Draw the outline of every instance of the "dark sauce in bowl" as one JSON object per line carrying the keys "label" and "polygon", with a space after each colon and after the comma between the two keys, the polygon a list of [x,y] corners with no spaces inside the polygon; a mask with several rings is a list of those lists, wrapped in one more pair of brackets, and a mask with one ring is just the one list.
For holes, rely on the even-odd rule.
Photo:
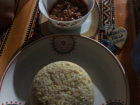
{"label": "dark sauce in bowl", "polygon": [[86,3],[82,0],[57,0],[56,4],[55,2],[54,4],[49,12],[49,17],[55,20],[62,21],[70,21],[75,20],[80,18],[88,13],[88,7]]}

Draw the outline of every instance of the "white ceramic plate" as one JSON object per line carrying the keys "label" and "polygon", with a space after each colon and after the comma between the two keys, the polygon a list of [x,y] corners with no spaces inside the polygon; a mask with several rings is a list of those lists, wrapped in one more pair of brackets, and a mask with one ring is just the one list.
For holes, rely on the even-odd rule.
{"label": "white ceramic plate", "polygon": [[94,105],[129,105],[129,89],[124,69],[123,68],[117,59],[111,52],[98,42],[89,38],[83,36],[73,35],[56,35],[58,36],[53,36],[45,37],[34,42],[25,48],[16,55],[10,63],[6,69],[1,80],[0,85],[0,105],[13,104],[26,105],[30,105],[30,96],[29,98],[30,91],[30,87],[33,79],[36,74],[41,68],[50,63],[57,61],[68,61],[73,62],[79,65],[85,69],[90,76],[94,84],[95,90],[95,100]]}

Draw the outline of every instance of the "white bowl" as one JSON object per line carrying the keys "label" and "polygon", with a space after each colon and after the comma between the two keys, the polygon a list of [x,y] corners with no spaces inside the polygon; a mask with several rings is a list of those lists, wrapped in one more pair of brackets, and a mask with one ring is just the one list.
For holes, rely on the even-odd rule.
{"label": "white bowl", "polygon": [[39,0],[39,8],[41,12],[44,16],[46,16],[47,19],[48,17],[49,22],[56,27],[69,30],[72,29],[74,29],[80,26],[84,23],[88,16],[91,12],[94,6],[95,2],[95,0],[84,0],[85,2],[88,6],[89,11],[88,12],[86,15],[78,19],[71,21],[61,21],[55,20],[49,17],[48,14],[48,9],[49,11],[52,6],[57,0]]}

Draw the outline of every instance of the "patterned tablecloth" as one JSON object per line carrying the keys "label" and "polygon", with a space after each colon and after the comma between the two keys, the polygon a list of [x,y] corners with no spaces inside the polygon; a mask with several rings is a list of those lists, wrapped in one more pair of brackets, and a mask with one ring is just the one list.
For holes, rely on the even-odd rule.
{"label": "patterned tablecloth", "polygon": [[[15,19],[10,27],[4,28],[6,29],[0,29],[0,79],[6,67],[10,61],[15,55],[16,53],[29,44],[34,41],[44,36],[40,33],[40,19],[41,14],[38,7],[38,0],[16,0]],[[119,60],[124,68],[125,69],[129,84],[130,90],[130,105],[140,105],[140,82],[132,66],[130,56],[131,50],[133,46],[138,34],[140,30],[140,1],[138,0],[114,0],[113,5],[114,3],[113,16],[115,19],[115,23],[116,27],[124,27],[128,32],[128,36],[123,48],[121,50],[117,48],[113,52]],[[99,4],[101,11],[102,21],[102,25],[109,24],[111,20],[110,15],[110,0],[96,0]],[[94,39],[100,41],[101,39],[105,39],[104,32],[100,31],[98,35]]]}

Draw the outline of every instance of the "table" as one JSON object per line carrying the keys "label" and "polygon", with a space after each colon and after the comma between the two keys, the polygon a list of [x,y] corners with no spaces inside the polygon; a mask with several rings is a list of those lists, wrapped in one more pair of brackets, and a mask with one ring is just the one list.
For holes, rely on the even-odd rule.
{"label": "table", "polygon": [[[1,37],[0,35],[0,79],[6,67],[15,54],[27,45],[35,40],[40,39],[38,38],[42,37],[39,33],[39,25],[40,21],[39,20],[40,12],[38,8],[38,0],[16,0],[16,4],[17,4],[15,19],[11,26],[7,30]],[[139,11],[139,1],[137,0],[114,0],[114,14],[116,27],[124,27],[128,32],[128,36],[124,46],[121,50],[117,49],[116,49],[114,53],[121,63],[123,67],[124,68],[128,79],[130,90],[130,105],[140,105],[140,80],[134,70],[132,66],[130,57],[131,49],[132,49],[138,33],[140,29],[139,26],[139,19],[138,15]],[[102,0],[102,2],[99,1],[101,0],[97,0],[97,1],[101,7],[102,6],[106,4],[111,0]],[[103,35],[99,35],[94,39],[99,40],[103,38]],[[103,12],[105,11],[104,9]]]}

